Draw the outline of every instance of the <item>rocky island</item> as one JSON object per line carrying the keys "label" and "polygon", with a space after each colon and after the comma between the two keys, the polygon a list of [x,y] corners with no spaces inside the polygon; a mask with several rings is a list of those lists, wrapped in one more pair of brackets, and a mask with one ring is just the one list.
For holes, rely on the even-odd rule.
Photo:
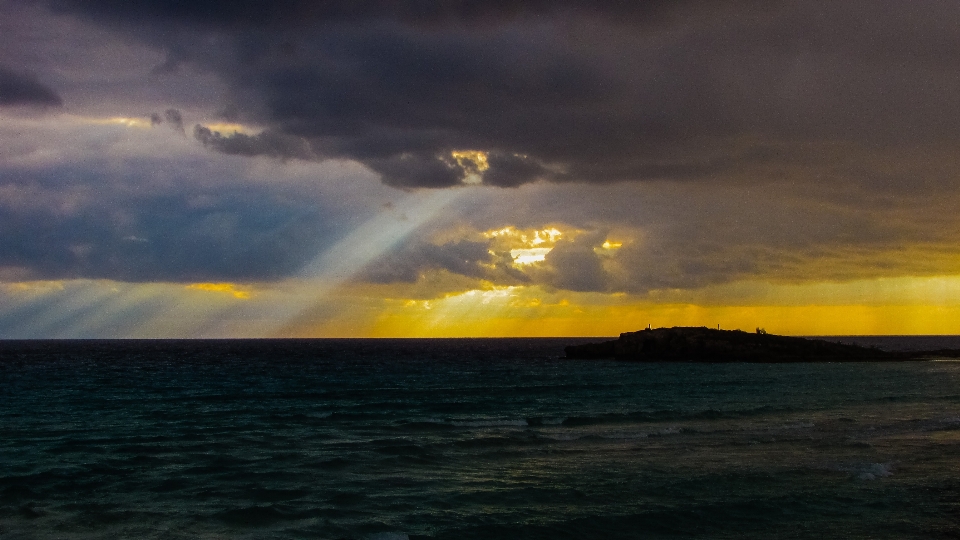
{"label": "rocky island", "polygon": [[612,359],[643,362],[744,362],[763,363],[917,361],[941,358],[960,358],[960,350],[910,351],[889,351],[824,340],[774,335],[757,328],[756,334],[737,330],[722,330],[703,327],[674,327],[652,329],[623,333],[617,340],[566,347],[565,354],[568,359]]}

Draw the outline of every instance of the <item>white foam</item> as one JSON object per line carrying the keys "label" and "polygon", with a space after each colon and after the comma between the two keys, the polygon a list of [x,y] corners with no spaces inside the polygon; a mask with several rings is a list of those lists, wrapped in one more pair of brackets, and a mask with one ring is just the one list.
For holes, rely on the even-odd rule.
{"label": "white foam", "polygon": [[868,479],[874,479],[878,477],[888,477],[893,475],[892,470],[892,464],[888,463],[875,463],[869,465],[868,469],[861,474],[872,477]]}
{"label": "white foam", "polygon": [[893,463],[870,463],[868,464],[863,464],[851,467],[838,467],[838,470],[850,473],[858,480],[870,481],[894,475],[892,471],[893,467]]}

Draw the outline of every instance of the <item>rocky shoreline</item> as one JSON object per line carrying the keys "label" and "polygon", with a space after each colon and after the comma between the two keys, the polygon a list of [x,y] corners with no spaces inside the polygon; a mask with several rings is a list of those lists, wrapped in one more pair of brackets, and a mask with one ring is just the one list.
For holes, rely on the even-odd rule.
{"label": "rocky shoreline", "polygon": [[755,334],[737,330],[722,330],[703,327],[674,327],[652,329],[623,333],[617,340],[566,347],[565,354],[567,359],[612,359],[640,362],[742,362],[765,363],[822,362],[859,362],[920,361],[947,358],[960,358],[960,350],[949,349],[929,351],[895,352],[824,340],[774,335],[758,329]]}

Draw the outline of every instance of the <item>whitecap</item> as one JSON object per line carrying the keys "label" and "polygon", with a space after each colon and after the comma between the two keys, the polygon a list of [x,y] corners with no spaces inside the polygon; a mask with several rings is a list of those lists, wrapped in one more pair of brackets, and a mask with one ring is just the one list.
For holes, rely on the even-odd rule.
{"label": "whitecap", "polygon": [[849,473],[855,478],[859,480],[871,481],[880,478],[888,477],[893,475],[893,463],[868,463],[851,466],[843,466],[836,468],[838,470]]}
{"label": "whitecap", "polygon": [[891,463],[874,463],[869,465],[865,471],[861,474],[871,475],[873,478],[882,477],[888,477],[893,475]]}

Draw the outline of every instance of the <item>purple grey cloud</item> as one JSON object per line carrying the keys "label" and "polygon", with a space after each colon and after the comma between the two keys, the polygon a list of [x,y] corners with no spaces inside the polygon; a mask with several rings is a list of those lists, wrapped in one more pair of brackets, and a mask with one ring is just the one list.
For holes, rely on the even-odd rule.
{"label": "purple grey cloud", "polygon": [[14,71],[0,65],[0,106],[49,106],[58,107],[63,105],[61,97],[53,90],[43,84],[31,75]]}

